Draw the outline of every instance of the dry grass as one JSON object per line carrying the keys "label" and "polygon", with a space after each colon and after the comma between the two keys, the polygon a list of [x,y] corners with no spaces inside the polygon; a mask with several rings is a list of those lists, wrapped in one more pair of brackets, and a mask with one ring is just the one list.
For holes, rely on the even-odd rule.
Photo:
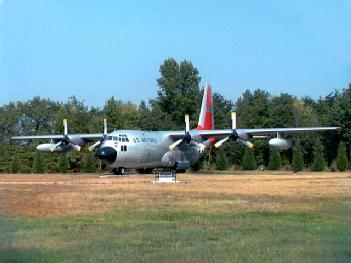
{"label": "dry grass", "polygon": [[152,175],[141,176],[133,175],[124,177],[89,175],[0,175],[0,262],[190,262],[350,262],[351,250],[350,214],[351,210],[351,175],[347,173],[303,173],[296,175],[283,172],[272,174],[265,172],[243,174],[186,174],[178,176],[180,183],[174,184],[154,184]]}
{"label": "dry grass", "polygon": [[124,177],[89,175],[61,175],[57,174],[43,175],[20,175],[6,174],[0,175],[0,215],[7,216],[46,217],[87,214],[107,212],[113,210],[131,210],[136,211],[169,209],[170,207],[187,211],[242,211],[259,210],[272,211],[318,211],[325,201],[340,202],[349,202],[351,194],[351,177],[349,173],[302,173],[297,175],[287,174],[275,174],[259,173],[247,175],[182,174],[177,176],[180,183],[174,184],[153,184],[153,175],[132,175]]}

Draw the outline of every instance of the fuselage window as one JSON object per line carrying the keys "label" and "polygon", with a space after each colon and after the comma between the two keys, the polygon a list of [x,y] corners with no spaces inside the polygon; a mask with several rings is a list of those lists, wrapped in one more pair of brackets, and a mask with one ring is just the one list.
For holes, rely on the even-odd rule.
{"label": "fuselage window", "polygon": [[121,151],[127,151],[127,146],[125,145],[121,145]]}

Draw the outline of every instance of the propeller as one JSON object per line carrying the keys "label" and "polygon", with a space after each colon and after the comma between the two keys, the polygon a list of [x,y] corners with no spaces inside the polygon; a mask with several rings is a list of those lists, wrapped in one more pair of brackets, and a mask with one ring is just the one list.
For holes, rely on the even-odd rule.
{"label": "propeller", "polygon": [[253,148],[254,145],[248,141],[244,139],[239,136],[236,130],[236,112],[232,112],[231,114],[232,126],[232,134],[228,136],[214,144],[215,147],[218,148],[225,142],[230,139],[231,139],[237,142],[250,148],[250,149]]}
{"label": "propeller", "polygon": [[193,140],[190,133],[190,121],[189,116],[187,113],[185,116],[185,132],[184,137],[176,141],[169,146],[169,148],[171,151],[177,146],[183,142],[190,144],[190,142],[192,142],[199,148],[201,152],[205,150],[206,146]]}
{"label": "propeller", "polygon": [[103,137],[88,148],[90,150],[88,151],[93,151],[96,147],[100,146],[105,139],[105,137],[107,134],[107,121],[105,117],[104,122],[103,133]]}
{"label": "propeller", "polygon": [[79,145],[73,144],[68,136],[67,119],[63,119],[64,132],[63,133],[64,136],[63,139],[51,147],[50,148],[49,150],[52,152],[53,152],[59,147],[62,145],[68,146],[68,145],[72,146],[75,150],[80,151],[81,147]]}

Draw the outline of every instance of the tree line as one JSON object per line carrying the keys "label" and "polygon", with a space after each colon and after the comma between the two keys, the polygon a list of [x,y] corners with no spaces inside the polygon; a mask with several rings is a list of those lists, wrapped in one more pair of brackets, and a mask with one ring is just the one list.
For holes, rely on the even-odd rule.
{"label": "tree line", "polygon": [[[93,172],[106,168],[86,150],[79,152],[71,152],[64,154],[43,154],[35,151],[36,144],[22,145],[13,142],[9,139],[15,135],[57,134],[62,132],[62,120],[67,117],[69,125],[69,133],[91,133],[102,132],[102,120],[107,117],[109,129],[126,129],[159,130],[184,129],[184,114],[188,113],[191,117],[191,127],[196,127],[200,109],[203,89],[200,85],[201,78],[199,72],[191,62],[186,60],[178,62],[170,57],[160,67],[160,75],[157,80],[157,97],[146,102],[142,100],[139,105],[129,102],[124,102],[113,96],[107,100],[103,107],[89,107],[73,95],[64,103],[38,97],[25,101],[11,102],[0,107],[0,134],[2,139],[0,145],[0,172],[22,172],[26,173],[59,172]],[[289,169],[298,171],[305,169],[320,171],[328,168],[332,170],[344,170],[349,169],[351,129],[351,83],[348,88],[331,92],[328,96],[315,99],[308,97],[299,98],[287,93],[273,95],[262,89],[252,91],[247,90],[235,101],[227,100],[218,92],[213,93],[215,121],[215,125],[218,129],[230,127],[230,111],[237,111],[237,128],[299,127],[314,126],[343,126],[342,132],[296,134],[288,137],[293,140],[294,147],[286,152],[279,152],[271,150],[268,145],[268,139],[253,139],[254,149],[250,150],[233,142],[226,143],[219,149],[210,148],[192,168],[193,170],[206,169],[217,169],[224,170],[229,168],[242,169]],[[34,143],[48,143],[41,141]]]}

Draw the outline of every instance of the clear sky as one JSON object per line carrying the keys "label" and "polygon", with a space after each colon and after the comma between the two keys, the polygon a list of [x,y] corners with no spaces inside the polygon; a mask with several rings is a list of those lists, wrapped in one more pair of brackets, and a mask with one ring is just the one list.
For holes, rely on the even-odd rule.
{"label": "clear sky", "polygon": [[63,101],[73,94],[90,106],[102,106],[109,97],[113,96],[124,101],[129,100],[135,103],[155,97],[157,90],[156,80],[159,76],[159,67],[167,57],[173,57],[178,61],[186,59],[192,61],[202,76],[201,86],[210,81],[214,89],[229,99],[235,100],[247,89],[264,89],[275,95],[285,92],[298,96],[310,95],[314,98],[325,96],[335,89],[346,88],[351,79],[351,0],[286,1],[282,0],[211,1],[201,0],[166,1],[68,0],[0,0],[0,105],[17,100],[26,100],[35,96]]}

